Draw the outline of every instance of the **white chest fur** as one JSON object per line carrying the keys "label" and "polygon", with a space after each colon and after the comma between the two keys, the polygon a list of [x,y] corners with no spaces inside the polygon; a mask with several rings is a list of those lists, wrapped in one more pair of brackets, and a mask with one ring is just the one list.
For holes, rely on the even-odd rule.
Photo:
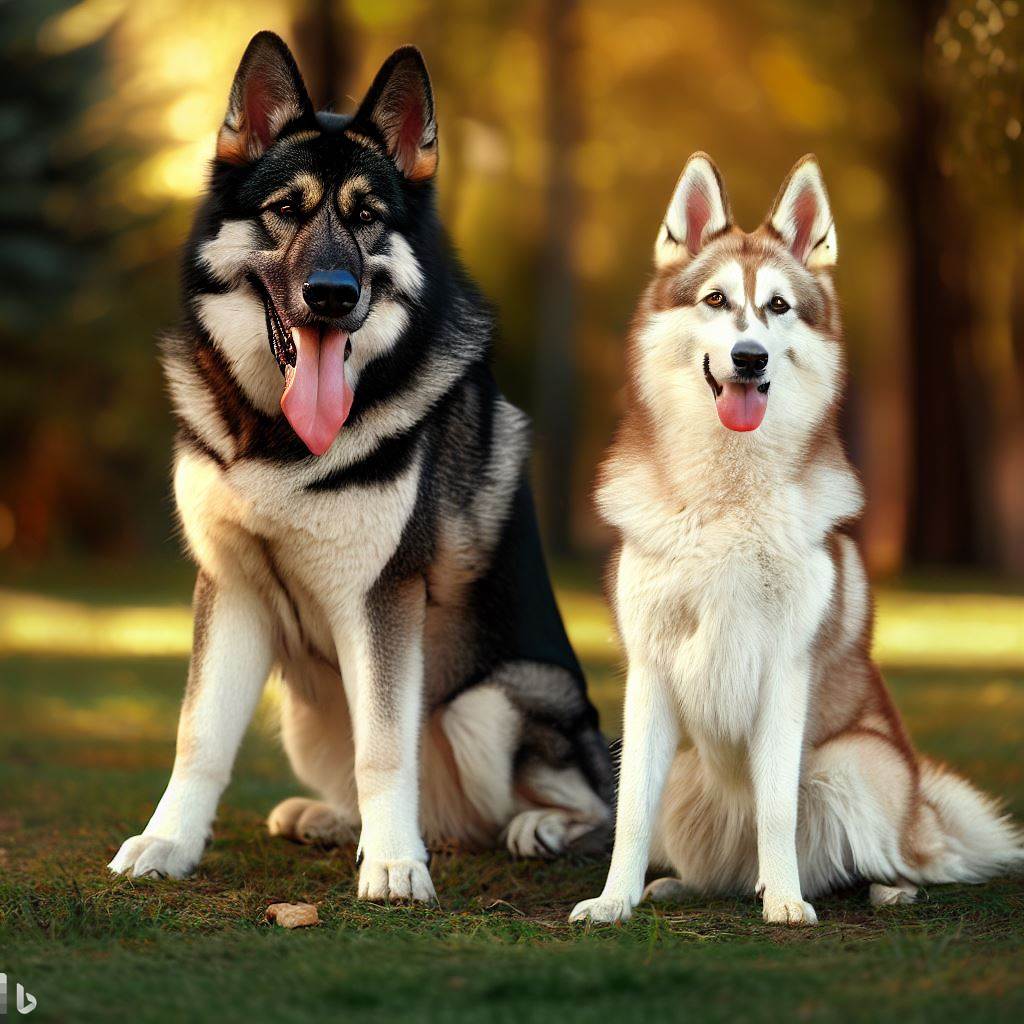
{"label": "white chest fur", "polygon": [[[617,576],[616,606],[629,658],[645,665],[671,687],[684,726],[696,742],[740,744],[751,735],[765,674],[807,656],[833,591],[834,571],[819,533],[806,533],[807,518],[796,508],[803,496],[797,490],[780,492],[760,506],[736,507],[709,516],[707,510],[684,512],[664,519],[654,545],[636,543],[626,533]],[[644,540],[651,540],[649,519]]]}
{"label": "white chest fur", "polygon": [[216,579],[239,573],[257,583],[266,576],[268,557],[293,596],[298,593],[309,599],[308,617],[325,618],[336,625],[359,613],[361,602],[397,549],[416,500],[420,459],[413,459],[407,470],[386,484],[348,487],[336,491],[308,492],[301,477],[289,467],[249,460],[223,470],[206,458],[185,453],[178,462],[175,474],[175,495],[186,537],[200,567]]}

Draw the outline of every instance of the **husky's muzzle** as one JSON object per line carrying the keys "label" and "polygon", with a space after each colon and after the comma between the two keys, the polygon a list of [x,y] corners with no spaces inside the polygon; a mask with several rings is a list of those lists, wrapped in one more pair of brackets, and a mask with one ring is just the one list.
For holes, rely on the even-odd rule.
{"label": "husky's muzzle", "polygon": [[704,357],[703,368],[705,378],[712,392],[719,418],[723,425],[732,431],[745,432],[756,430],[761,424],[766,413],[770,381],[762,381],[770,357],[767,350],[757,342],[742,340],[732,348],[731,358],[735,372],[731,378],[721,383],[715,378],[710,369],[710,356],[707,352]]}
{"label": "husky's muzzle", "polygon": [[346,269],[313,271],[302,287],[303,300],[313,314],[330,319],[340,319],[348,314],[357,306],[360,296],[360,286],[355,276]]}
{"label": "husky's muzzle", "polygon": [[329,449],[351,411],[354,395],[345,365],[352,351],[351,335],[367,318],[369,303],[369,288],[361,289],[355,276],[345,269],[312,272],[302,287],[303,300],[310,315],[302,325],[286,325],[268,287],[260,278],[253,276],[250,282],[263,301],[269,346],[285,380],[281,403],[282,411],[296,433],[312,454],[319,456]]}

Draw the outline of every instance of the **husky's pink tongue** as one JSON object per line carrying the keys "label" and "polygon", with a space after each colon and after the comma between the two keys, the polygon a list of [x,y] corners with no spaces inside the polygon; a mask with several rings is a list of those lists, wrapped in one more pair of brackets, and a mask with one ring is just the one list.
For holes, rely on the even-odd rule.
{"label": "husky's pink tongue", "polygon": [[353,392],[346,378],[345,353],[348,334],[335,329],[322,334],[316,328],[293,328],[292,333],[297,353],[295,368],[286,370],[286,385],[281,400],[281,409],[296,433],[314,455],[321,455],[328,450],[349,415],[353,399]]}
{"label": "husky's pink tongue", "polygon": [[759,427],[765,415],[768,399],[768,395],[759,391],[756,385],[733,382],[726,382],[716,400],[716,407],[721,423],[731,430],[743,432],[755,430]]}

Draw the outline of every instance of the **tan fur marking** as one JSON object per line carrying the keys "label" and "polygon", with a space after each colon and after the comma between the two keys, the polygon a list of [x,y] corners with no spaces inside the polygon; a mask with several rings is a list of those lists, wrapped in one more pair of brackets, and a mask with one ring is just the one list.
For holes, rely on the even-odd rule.
{"label": "tan fur marking", "polygon": [[432,178],[436,172],[438,164],[438,151],[436,143],[432,143],[431,145],[420,149],[412,166],[406,176],[408,180],[416,182]]}
{"label": "tan fur marking", "polygon": [[373,138],[362,133],[350,129],[346,129],[343,134],[352,141],[367,148],[383,153],[381,145]]}

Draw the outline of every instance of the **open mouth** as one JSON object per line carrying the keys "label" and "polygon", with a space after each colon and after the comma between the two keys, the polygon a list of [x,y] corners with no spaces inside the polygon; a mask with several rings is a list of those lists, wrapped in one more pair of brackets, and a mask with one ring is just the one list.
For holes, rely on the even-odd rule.
{"label": "open mouth", "polygon": [[264,304],[269,345],[285,381],[280,405],[283,413],[298,436],[313,455],[322,455],[329,449],[349,415],[354,397],[346,366],[352,347],[349,333],[325,323],[286,328],[275,303],[262,282],[254,281]]}
{"label": "open mouth", "polygon": [[765,381],[733,379],[721,383],[711,374],[709,354],[705,354],[703,364],[704,376],[712,392],[720,421],[728,429],[739,432],[747,432],[755,430],[760,426],[766,413],[770,381]]}

